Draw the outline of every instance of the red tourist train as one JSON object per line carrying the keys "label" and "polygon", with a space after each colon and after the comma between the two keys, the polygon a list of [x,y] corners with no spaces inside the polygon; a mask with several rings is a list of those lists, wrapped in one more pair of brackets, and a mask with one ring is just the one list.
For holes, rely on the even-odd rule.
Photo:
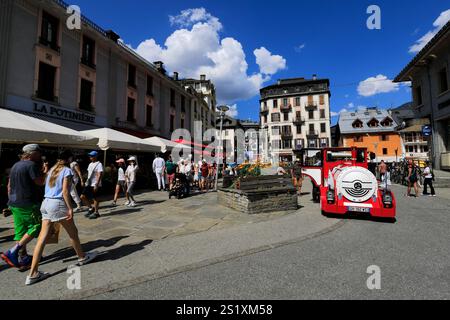
{"label": "red tourist train", "polygon": [[338,148],[304,149],[300,152],[300,157],[302,161],[302,165],[303,175],[310,177],[313,183],[313,197],[315,201],[320,201],[323,214],[333,214],[344,215],[350,213],[355,213],[367,215],[378,218],[384,218],[395,219],[396,213],[396,201],[394,195],[389,188],[386,182],[380,183],[372,172],[368,170],[368,158],[367,149],[363,148],[352,147],[350,148]]}

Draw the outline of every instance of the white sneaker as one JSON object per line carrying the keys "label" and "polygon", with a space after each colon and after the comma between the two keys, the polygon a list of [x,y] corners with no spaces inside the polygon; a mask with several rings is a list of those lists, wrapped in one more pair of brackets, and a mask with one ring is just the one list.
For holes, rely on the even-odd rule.
{"label": "white sneaker", "polygon": [[35,277],[33,277],[27,276],[26,280],[25,285],[29,286],[44,280],[50,277],[50,273],[42,272],[38,271],[38,275]]}
{"label": "white sneaker", "polygon": [[94,251],[93,252],[87,253],[86,252],[84,259],[78,259],[78,263],[76,264],[79,266],[83,266],[91,262],[98,256],[98,252]]}
{"label": "white sneaker", "polygon": [[74,212],[77,213],[82,211],[82,208],[80,207],[78,207],[74,209]]}
{"label": "white sneaker", "polygon": [[129,200],[128,202],[127,200],[124,205],[127,206],[131,205],[130,204]]}
{"label": "white sneaker", "polygon": [[129,207],[136,207],[136,203],[135,202],[131,202],[129,205]]}

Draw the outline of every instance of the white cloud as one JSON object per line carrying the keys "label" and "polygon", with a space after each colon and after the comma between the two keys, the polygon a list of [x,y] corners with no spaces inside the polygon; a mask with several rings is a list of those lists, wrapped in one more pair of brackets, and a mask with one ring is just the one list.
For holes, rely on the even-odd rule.
{"label": "white cloud", "polygon": [[278,55],[273,55],[264,47],[254,50],[254,54],[256,58],[256,62],[260,68],[260,72],[267,75],[272,75],[276,73],[280,70],[286,69],[286,60],[282,56]]}
{"label": "white cloud", "polygon": [[237,118],[238,114],[238,112],[237,105],[235,104],[231,106],[229,106],[230,110],[226,112],[226,115],[233,118]]}
{"label": "white cloud", "polygon": [[272,55],[266,48],[262,47],[254,51],[256,62],[260,69],[259,73],[248,74],[248,65],[242,44],[234,38],[229,37],[221,39],[219,32],[222,28],[220,21],[202,8],[184,10],[178,15],[169,17],[172,25],[183,27],[175,31],[167,38],[163,46],[159,45],[154,39],[148,39],[139,44],[135,51],[151,62],[162,60],[169,72],[179,72],[180,77],[197,78],[204,73],[215,85],[219,104],[231,104],[239,100],[249,99],[259,94],[259,90],[265,82],[269,81],[271,75],[286,67],[286,60],[278,55]]}
{"label": "white cloud", "polygon": [[359,110],[357,111],[366,110],[367,108],[367,107],[362,105],[354,106],[356,105],[352,102],[351,102],[339,111],[337,112],[331,112],[331,116],[334,117],[336,117],[340,115],[341,113],[346,112],[354,111]]}
{"label": "white cloud", "polygon": [[304,43],[300,45],[295,47],[294,50],[298,53],[300,53],[306,46],[306,44]]}
{"label": "white cloud", "polygon": [[400,90],[399,89],[399,84],[394,82],[390,80],[385,76],[380,74],[375,77],[371,77],[365,80],[360,82],[358,88],[358,93],[362,96],[366,97],[373,96],[380,93],[386,93]]}
{"label": "white cloud", "polygon": [[442,12],[438,18],[434,21],[433,26],[436,28],[432,30],[427,32],[426,34],[416,41],[416,43],[409,48],[409,52],[412,53],[417,53],[424,48],[429,41],[435,36],[450,19],[450,9],[447,10]]}

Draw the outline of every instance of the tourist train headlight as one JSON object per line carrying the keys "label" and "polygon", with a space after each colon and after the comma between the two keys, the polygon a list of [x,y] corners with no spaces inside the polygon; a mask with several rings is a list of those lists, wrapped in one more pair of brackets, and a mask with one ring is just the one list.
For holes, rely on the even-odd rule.
{"label": "tourist train headlight", "polygon": [[334,190],[329,189],[327,192],[327,201],[330,205],[331,204],[335,202],[335,194]]}
{"label": "tourist train headlight", "polygon": [[386,208],[391,208],[393,205],[393,198],[391,193],[389,192],[385,192],[383,195],[383,203]]}

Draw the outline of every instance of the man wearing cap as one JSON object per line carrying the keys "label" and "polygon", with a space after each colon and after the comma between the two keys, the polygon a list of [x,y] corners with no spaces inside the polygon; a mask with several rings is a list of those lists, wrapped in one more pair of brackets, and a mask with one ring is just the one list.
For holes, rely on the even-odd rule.
{"label": "man wearing cap", "polygon": [[[82,201],[89,207],[89,212],[84,216],[90,219],[96,219],[101,216],[98,211],[99,207],[99,202],[97,198],[98,191],[102,184],[102,176],[104,171],[103,166],[98,160],[98,151],[93,151],[88,154],[91,162],[88,167],[88,177],[86,182],[85,187],[81,196]],[[94,207],[92,209],[92,199]]]}
{"label": "man wearing cap", "polygon": [[38,193],[37,186],[44,186],[47,173],[49,169],[48,163],[44,163],[43,167],[39,168],[38,164],[41,160],[42,153],[38,144],[31,144],[23,147],[21,160],[12,167],[8,184],[8,194],[9,200],[8,205],[12,213],[13,213],[16,245],[6,252],[1,254],[1,258],[12,267],[22,268],[26,268],[31,265],[32,257],[27,254],[26,249],[26,245],[34,238],[38,236],[41,228],[41,220],[40,205],[41,199],[38,198]]}

